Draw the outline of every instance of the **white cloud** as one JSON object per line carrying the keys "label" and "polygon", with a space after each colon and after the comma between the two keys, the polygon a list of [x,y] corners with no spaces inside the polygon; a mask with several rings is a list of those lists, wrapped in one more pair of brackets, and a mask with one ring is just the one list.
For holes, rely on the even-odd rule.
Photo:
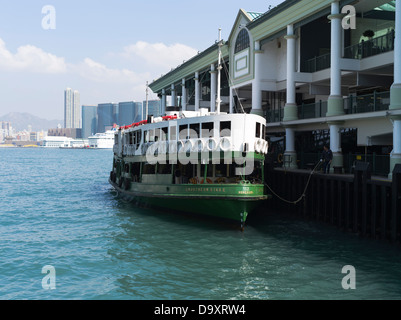
{"label": "white cloud", "polygon": [[160,73],[168,71],[172,68],[174,68],[183,63],[183,61],[189,59],[197,54],[197,50],[186,45],[177,43],[172,45],[167,45],[163,43],[150,43],[142,41],[138,41],[137,43],[125,47],[122,56],[131,59],[141,59],[154,69],[154,67],[158,67]]}
{"label": "white cloud", "polygon": [[[102,60],[87,57],[76,63],[68,63],[68,57],[59,57],[32,45],[22,45],[14,52],[8,49],[4,41],[0,37],[0,77],[7,78],[18,85],[10,85],[11,91],[4,94],[3,99],[15,102],[16,95],[21,98],[17,109],[23,109],[26,105],[30,106],[32,101],[41,101],[36,103],[43,114],[55,114],[54,105],[60,105],[57,109],[62,111],[63,91],[68,85],[81,92],[81,103],[86,104],[94,104],[113,101],[117,102],[134,100],[139,101],[145,100],[146,82],[156,78],[181,64],[183,60],[187,60],[197,54],[197,50],[182,44],[167,45],[162,43],[149,43],[141,41],[126,47],[117,52],[110,55],[104,54]],[[49,88],[46,97],[46,103],[40,100],[41,96],[35,96],[37,92],[42,92],[43,88]],[[158,98],[150,90],[150,99]],[[23,92],[33,92],[29,95],[22,94]],[[29,103],[23,101],[29,97]]]}
{"label": "white cloud", "polygon": [[98,82],[111,83],[134,83],[144,82],[144,78],[150,75],[137,73],[127,69],[115,69],[109,68],[105,65],[95,61],[89,58],[85,58],[83,62],[76,65],[69,65],[69,70],[78,74],[82,77],[92,81]]}
{"label": "white cloud", "polygon": [[67,67],[64,58],[55,56],[55,55],[46,52],[41,49],[31,45],[25,45],[18,48],[16,53],[14,54],[7,49],[4,41],[0,38],[0,69],[10,71],[27,71],[37,73],[48,73],[52,74],[63,73],[67,71]]}

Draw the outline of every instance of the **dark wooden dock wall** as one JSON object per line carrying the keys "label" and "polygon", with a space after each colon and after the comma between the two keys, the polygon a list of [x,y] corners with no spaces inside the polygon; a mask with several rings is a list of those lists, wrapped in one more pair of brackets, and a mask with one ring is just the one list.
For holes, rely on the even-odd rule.
{"label": "dark wooden dock wall", "polygon": [[313,219],[334,225],[343,230],[349,231],[360,235],[377,239],[389,240],[393,242],[401,243],[401,166],[397,164],[393,174],[393,181],[388,180],[372,179],[370,173],[369,164],[359,163],[356,168],[354,175],[326,175],[319,173],[312,174],[304,170],[285,171],[280,169],[267,169],[265,174],[267,183],[278,196],[290,201],[296,201],[303,193],[310,177],[310,182],[302,200],[295,205],[287,203],[275,196],[267,202],[267,209],[272,209],[278,211],[283,211],[296,214],[308,219]]}

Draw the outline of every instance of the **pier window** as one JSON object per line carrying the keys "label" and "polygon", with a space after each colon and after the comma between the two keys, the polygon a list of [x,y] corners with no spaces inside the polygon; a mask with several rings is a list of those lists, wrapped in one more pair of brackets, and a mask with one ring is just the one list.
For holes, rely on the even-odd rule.
{"label": "pier window", "polygon": [[231,135],[231,121],[222,121],[224,122],[220,122],[220,137],[230,137]]}
{"label": "pier window", "polygon": [[235,49],[234,54],[235,54],[241,51],[250,47],[250,40],[248,32],[246,29],[242,29],[239,33],[235,44]]}
{"label": "pier window", "polygon": [[214,123],[212,122],[208,122],[206,123],[202,123],[202,138],[210,138],[214,136],[214,132],[213,134],[214,128]]}

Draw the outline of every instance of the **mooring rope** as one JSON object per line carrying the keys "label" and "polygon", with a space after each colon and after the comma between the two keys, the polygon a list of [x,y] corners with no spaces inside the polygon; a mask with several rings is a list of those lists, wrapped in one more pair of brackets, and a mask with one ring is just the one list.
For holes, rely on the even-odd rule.
{"label": "mooring rope", "polygon": [[308,189],[312,176],[318,167],[319,165],[320,167],[321,162],[318,162],[318,163],[315,167],[311,172],[308,179],[307,183],[303,192],[301,196],[295,201],[291,201],[287,200],[280,196],[265,182],[265,184],[272,193],[278,198],[284,202],[295,205],[301,201],[305,197],[307,189]]}

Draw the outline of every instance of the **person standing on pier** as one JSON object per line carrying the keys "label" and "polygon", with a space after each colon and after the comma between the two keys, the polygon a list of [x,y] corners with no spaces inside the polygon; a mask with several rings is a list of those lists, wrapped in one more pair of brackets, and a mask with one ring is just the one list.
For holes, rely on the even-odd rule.
{"label": "person standing on pier", "polygon": [[333,159],[333,154],[331,150],[329,149],[327,145],[325,145],[324,148],[321,159],[321,162],[323,162],[323,173],[328,174],[330,171],[330,166]]}

